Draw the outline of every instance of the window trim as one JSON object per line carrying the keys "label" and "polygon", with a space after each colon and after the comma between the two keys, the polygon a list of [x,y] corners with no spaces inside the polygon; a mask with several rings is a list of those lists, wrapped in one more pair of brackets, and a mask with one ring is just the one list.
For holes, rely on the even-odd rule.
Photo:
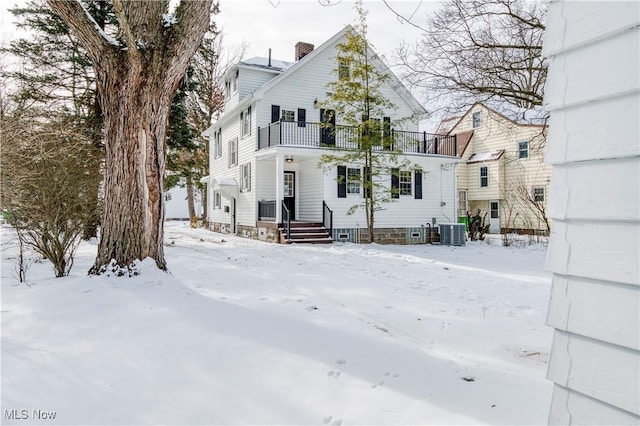
{"label": "window trim", "polygon": [[398,192],[400,196],[413,196],[413,175],[412,171],[408,170],[400,170],[398,173]]}
{"label": "window trim", "polygon": [[[362,172],[361,168],[355,167],[347,167],[346,172],[346,190],[347,196],[351,195],[360,197],[362,192],[361,191],[361,186]],[[355,175],[357,177],[351,177]]]}
{"label": "window trim", "polygon": [[237,137],[230,140],[229,139],[228,146],[228,167],[230,167],[234,166],[238,164],[238,139]]}
{"label": "window trim", "polygon": [[[546,190],[544,186],[541,186],[537,185],[532,187],[532,191],[531,195],[533,202],[538,203],[545,203],[546,197]],[[542,199],[537,201],[536,197],[536,190],[541,190],[542,192]]]}
{"label": "window trim", "polygon": [[[528,140],[517,141],[517,156],[518,160],[525,160],[529,159],[530,149],[530,141]],[[526,144],[526,149],[523,150],[521,146],[522,144]],[[523,153],[526,153],[526,156],[523,156]]]}
{"label": "window trim", "polygon": [[[295,122],[295,111],[293,110],[281,109],[281,114],[280,121],[283,122]],[[286,113],[287,117],[284,117]]]}
{"label": "window trim", "polygon": [[[479,187],[482,188],[489,188],[489,167],[487,166],[480,166],[479,169]],[[486,175],[484,177],[482,173],[483,169],[487,170],[486,171]],[[483,185],[483,179],[487,180],[485,185]]]}
{"label": "window trim", "polygon": [[241,137],[243,138],[249,136],[251,136],[252,132],[252,122],[251,105],[246,110],[241,112],[240,116],[241,126]]}
{"label": "window trim", "polygon": [[247,162],[239,166],[240,168],[240,192],[251,192],[251,162]]}
{"label": "window trim", "polygon": [[350,69],[349,58],[339,57],[337,58],[338,64],[338,80],[349,80],[350,78]]}
{"label": "window trim", "polygon": [[222,130],[221,128],[217,130],[219,131],[214,132],[214,159],[216,159],[222,157]]}
{"label": "window trim", "polygon": [[476,111],[472,113],[472,128],[478,128],[481,126],[482,122],[482,116],[481,111]]}
{"label": "window trim", "polygon": [[214,190],[213,193],[213,208],[214,210],[218,210],[222,208],[221,193],[218,191]]}

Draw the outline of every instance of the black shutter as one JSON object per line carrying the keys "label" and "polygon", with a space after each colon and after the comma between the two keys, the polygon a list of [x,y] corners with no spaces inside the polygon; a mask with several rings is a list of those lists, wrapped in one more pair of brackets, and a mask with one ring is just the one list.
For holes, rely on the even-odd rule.
{"label": "black shutter", "polygon": [[393,149],[391,137],[391,122],[390,117],[383,117],[383,148],[389,150]]}
{"label": "black shutter", "polygon": [[415,179],[415,199],[422,199],[422,172],[420,171],[415,171],[414,175]]}
{"label": "black shutter", "polygon": [[391,170],[391,191],[392,189],[391,197],[394,198],[399,198],[399,170],[398,168],[394,168],[392,169]]}
{"label": "black shutter", "polygon": [[346,189],[347,181],[346,183],[347,178],[346,173],[346,166],[338,166],[337,169],[337,188],[338,198],[346,198]]}
{"label": "black shutter", "polygon": [[306,110],[304,109],[299,109],[297,110],[298,118],[298,127],[306,127]]}
{"label": "black shutter", "polygon": [[271,108],[271,123],[274,123],[280,120],[280,106],[276,105],[272,105]]}

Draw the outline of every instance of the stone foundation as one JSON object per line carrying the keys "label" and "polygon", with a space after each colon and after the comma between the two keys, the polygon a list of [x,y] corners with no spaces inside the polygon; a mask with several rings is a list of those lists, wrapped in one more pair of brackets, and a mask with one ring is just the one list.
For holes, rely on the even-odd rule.
{"label": "stone foundation", "polygon": [[[437,228],[419,227],[415,228],[374,228],[374,234],[375,242],[381,244],[398,244],[402,245],[409,244],[421,244],[439,242],[439,237]],[[363,243],[369,242],[369,233],[367,228],[337,228],[333,230],[333,237],[334,241],[344,242]]]}
{"label": "stone foundation", "polygon": [[255,239],[258,239],[258,229],[255,227],[241,225],[237,225],[237,235],[243,237]]}
{"label": "stone foundation", "polygon": [[[381,244],[397,244],[401,245],[412,244],[422,244],[439,242],[438,228],[420,227],[414,228],[374,228],[375,242]],[[256,227],[241,225],[237,225],[237,235],[243,237],[255,239],[267,242],[279,243],[280,233],[276,224],[271,222],[258,222]],[[334,228],[332,237],[334,241],[341,242],[364,243],[370,242],[369,241],[367,228]],[[210,222],[209,229],[215,232],[222,233],[230,233],[231,225],[226,223]]]}

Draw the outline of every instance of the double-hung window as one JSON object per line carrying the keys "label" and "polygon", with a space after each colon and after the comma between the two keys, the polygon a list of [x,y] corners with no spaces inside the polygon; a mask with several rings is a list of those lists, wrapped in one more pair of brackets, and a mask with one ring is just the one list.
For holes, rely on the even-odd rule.
{"label": "double-hung window", "polygon": [[251,108],[250,106],[247,110],[242,112],[240,117],[241,121],[241,136],[243,137],[251,135]]}
{"label": "double-hung window", "polygon": [[472,126],[473,128],[477,128],[480,127],[481,123],[481,111],[477,111],[472,114]]}
{"label": "double-hung window", "polygon": [[347,194],[360,194],[361,180],[361,170],[358,168],[347,168],[347,183],[346,187],[347,191]]}
{"label": "double-hung window", "polygon": [[249,162],[240,166],[240,192],[251,192],[251,163]]}
{"label": "double-hung window", "polygon": [[399,172],[399,186],[398,190],[400,195],[412,195],[412,172],[410,171],[403,170]]}
{"label": "double-hung window", "polygon": [[528,159],[529,157],[529,141],[522,141],[518,142],[518,159]]}
{"label": "double-hung window", "polygon": [[222,155],[222,129],[220,129],[214,133],[214,158],[220,158]]}
{"label": "double-hung window", "polygon": [[237,153],[238,145],[238,138],[233,138],[235,139],[230,140],[228,144],[228,166],[230,167],[236,165],[237,165],[238,161],[238,151]]}
{"label": "double-hung window", "polygon": [[480,187],[483,188],[487,188],[489,185],[488,167],[486,166],[481,166],[479,169]]}
{"label": "double-hung window", "polygon": [[221,209],[221,196],[220,192],[216,191],[214,191],[213,196],[213,208],[216,209]]}
{"label": "double-hung window", "polygon": [[544,203],[545,199],[545,188],[543,187],[533,187],[532,190],[532,197],[534,202],[539,203]]}
{"label": "double-hung window", "polygon": [[349,63],[348,59],[344,58],[338,58],[338,76],[339,80],[349,80],[350,76]]}

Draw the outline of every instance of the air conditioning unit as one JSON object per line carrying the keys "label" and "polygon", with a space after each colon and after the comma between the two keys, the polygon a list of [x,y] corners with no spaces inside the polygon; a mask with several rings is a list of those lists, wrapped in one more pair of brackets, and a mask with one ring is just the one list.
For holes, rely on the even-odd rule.
{"label": "air conditioning unit", "polygon": [[466,241],[465,235],[466,227],[465,223],[441,223],[437,225],[439,226],[440,240],[440,245],[457,246],[464,246]]}

